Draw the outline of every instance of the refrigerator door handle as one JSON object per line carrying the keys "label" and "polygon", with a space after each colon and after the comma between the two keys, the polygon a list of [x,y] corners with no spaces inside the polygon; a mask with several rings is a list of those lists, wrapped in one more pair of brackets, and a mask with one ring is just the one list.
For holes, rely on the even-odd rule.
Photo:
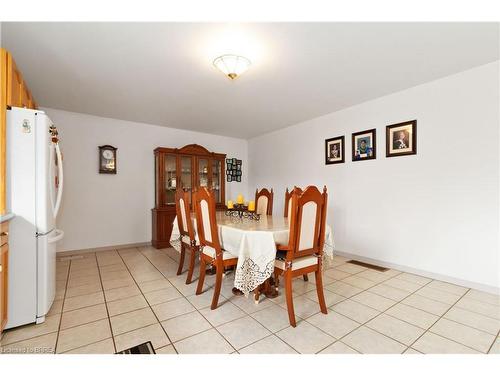
{"label": "refrigerator door handle", "polygon": [[63,174],[62,155],[58,144],[56,142],[55,147],[55,148],[57,159],[58,170],[59,182],[59,187],[58,189],[56,201],[54,207],[54,217],[57,217],[62,197],[63,188],[63,184],[64,178]]}
{"label": "refrigerator door handle", "polygon": [[55,163],[54,159],[55,151],[55,146],[56,145],[52,144],[51,145],[49,153],[49,166],[51,166],[49,169],[50,176],[49,177],[49,194],[51,203],[52,211],[53,216],[54,214],[55,203],[54,198],[54,176],[52,166],[56,164]]}
{"label": "refrigerator door handle", "polygon": [[55,231],[57,234],[53,237],[48,238],[47,242],[49,243],[53,243],[57,242],[63,238],[64,236],[64,231],[63,231],[59,229],[55,229]]}

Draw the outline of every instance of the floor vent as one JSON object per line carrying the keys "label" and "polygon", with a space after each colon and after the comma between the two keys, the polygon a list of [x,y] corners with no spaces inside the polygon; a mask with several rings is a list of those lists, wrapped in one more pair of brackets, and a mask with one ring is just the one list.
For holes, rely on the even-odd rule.
{"label": "floor vent", "polygon": [[156,354],[151,342],[149,341],[144,343],[116,353],[117,354]]}
{"label": "floor vent", "polygon": [[350,260],[346,263],[349,263],[365,267],[371,269],[381,272],[385,272],[389,270],[389,268],[386,268],[374,265],[367,263],[362,262],[354,260]]}
{"label": "floor vent", "polygon": [[81,255],[73,255],[75,256],[70,256],[62,257],[58,258],[58,261],[62,261],[77,260],[85,258]]}

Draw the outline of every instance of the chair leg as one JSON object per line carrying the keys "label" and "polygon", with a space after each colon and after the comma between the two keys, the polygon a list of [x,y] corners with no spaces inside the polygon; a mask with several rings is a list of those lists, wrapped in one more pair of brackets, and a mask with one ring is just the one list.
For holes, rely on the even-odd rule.
{"label": "chair leg", "polygon": [[194,269],[195,262],[195,258],[197,254],[197,250],[196,250],[193,248],[191,248],[191,253],[189,267],[187,276],[186,280],[186,284],[190,284],[192,281],[192,277]]}
{"label": "chair leg", "polygon": [[254,303],[257,304],[259,303],[260,298],[261,286],[259,285],[254,291]]}
{"label": "chair leg", "polygon": [[218,267],[217,265],[216,270],[216,279],[214,288],[214,292],[211,306],[211,310],[217,309],[218,301],[221,289],[223,272],[224,272],[224,267]]}
{"label": "chair leg", "polygon": [[321,311],[323,314],[327,314],[327,309],[324,296],[323,286],[322,279],[321,268],[320,268],[315,272],[316,286],[318,299],[320,306]]}
{"label": "chair leg", "polygon": [[274,280],[275,290],[278,291],[279,287],[279,274],[275,269],[274,276]]}
{"label": "chair leg", "polygon": [[285,288],[286,296],[287,308],[289,317],[289,321],[291,326],[296,327],[296,323],[294,311],[292,292],[292,279],[291,272],[286,270],[285,275]]}
{"label": "chair leg", "polygon": [[180,275],[182,272],[184,262],[185,254],[185,247],[183,243],[181,241],[180,257],[179,264],[177,272],[177,275]]}
{"label": "chair leg", "polygon": [[308,275],[306,274],[303,275],[303,280],[306,282],[310,281],[309,280]]}
{"label": "chair leg", "polygon": [[266,279],[264,283],[260,285],[255,288],[254,293],[254,302],[255,304],[259,304],[260,300],[260,295],[263,293],[267,296],[270,291],[271,288],[270,279]]}
{"label": "chair leg", "polygon": [[196,291],[196,295],[198,295],[202,293],[204,281],[206,270],[206,263],[203,257],[201,257],[200,264],[200,274]]}

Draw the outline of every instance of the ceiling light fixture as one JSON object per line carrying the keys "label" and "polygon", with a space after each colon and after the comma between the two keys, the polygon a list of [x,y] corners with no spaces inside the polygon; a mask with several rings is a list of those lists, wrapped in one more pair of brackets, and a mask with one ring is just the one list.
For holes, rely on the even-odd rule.
{"label": "ceiling light fixture", "polygon": [[217,57],[213,62],[214,66],[224,73],[229,79],[233,80],[237,78],[249,68],[251,64],[250,60],[242,56],[227,54]]}

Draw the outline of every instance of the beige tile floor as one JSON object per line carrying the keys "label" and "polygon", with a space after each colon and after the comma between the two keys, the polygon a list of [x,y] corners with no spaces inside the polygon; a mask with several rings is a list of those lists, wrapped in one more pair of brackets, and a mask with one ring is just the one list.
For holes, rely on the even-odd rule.
{"label": "beige tile floor", "polygon": [[151,247],[144,247],[84,254],[70,259],[58,258],[56,300],[45,322],[6,331],[0,342],[0,353],[113,353],[150,340],[158,353],[326,353],[500,353],[500,297],[494,295],[395,270],[380,272],[347,263],[347,259],[336,256],[324,273],[325,296],[329,310],[328,315],[320,314],[313,276],[308,283],[299,278],[294,281],[294,298],[298,324],[296,328],[289,327],[284,295],[272,300],[263,297],[257,306],[252,300],[231,295],[234,274],[225,275],[219,309],[212,311],[209,307],[212,295],[213,276],[206,276],[205,294],[195,296],[196,283],[185,285],[185,273],[176,277],[178,255],[173,249],[157,250]]}

